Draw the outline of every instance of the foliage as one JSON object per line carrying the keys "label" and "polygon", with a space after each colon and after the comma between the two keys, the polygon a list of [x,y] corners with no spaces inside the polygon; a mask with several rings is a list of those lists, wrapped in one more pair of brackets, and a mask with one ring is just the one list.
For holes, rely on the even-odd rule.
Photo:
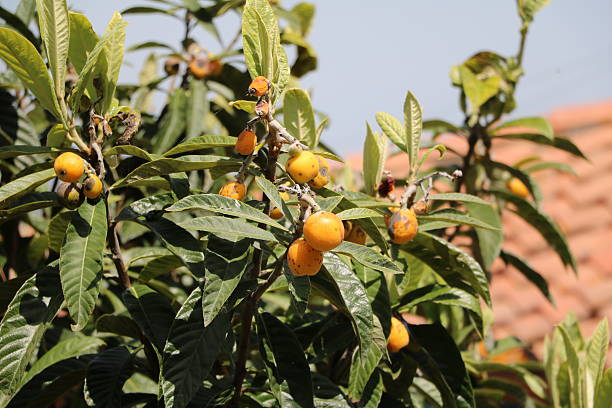
{"label": "foliage", "polygon": [[[348,166],[333,177],[336,185],[319,188],[294,183],[285,168],[287,158],[312,151],[320,158],[342,161],[320,141],[328,123],[299,84],[299,78],[317,67],[317,55],[307,40],[316,8],[305,2],[287,10],[273,0],[160,2],[126,9],[122,14],[157,13],[184,21],[186,34],[179,47],[153,39],[127,50],[153,49],[136,84],[116,84],[123,60],[126,22],[115,12],[104,33],[96,34],[86,16],[68,10],[65,0],[22,0],[14,13],[0,8],[0,56],[8,66],[3,75],[0,156],[0,259],[3,264],[0,288],[0,407],[42,407],[61,399],[65,406],[128,407],[417,407],[534,406],[610,406],[610,371],[602,371],[608,330],[604,322],[590,340],[584,342],[571,321],[559,327],[548,343],[545,363],[500,361],[499,356],[522,345],[511,339],[490,340],[489,268],[498,257],[521,272],[552,301],[545,279],[522,259],[503,250],[501,214],[509,208],[538,230],[567,267],[577,268],[561,230],[541,209],[539,188],[530,173],[544,169],[571,170],[563,164],[531,161],[512,166],[492,160],[488,151],[500,138],[538,143],[585,157],[569,140],[556,137],[545,118],[501,119],[515,108],[514,91],[522,73],[522,55],[528,28],[544,1],[518,1],[522,37],[517,57],[482,51],[451,70],[451,80],[459,89],[466,124],[459,126],[440,120],[424,121],[417,97],[407,92],[403,122],[382,111],[375,116],[381,132],[366,124],[363,173],[357,181]],[[288,248],[308,227],[308,214],[321,210],[333,213],[346,230],[345,240],[321,256],[319,273],[300,277],[288,261]],[[97,176],[105,183],[102,195],[75,202],[62,194],[52,161],[65,152],[77,152],[86,162],[85,181]],[[402,244],[391,243],[385,220],[397,208],[418,212],[418,233]],[[404,324],[411,341],[397,353],[386,350],[392,316],[400,318],[403,312],[421,316],[427,324]],[[217,17],[240,12],[243,22],[234,40],[226,42],[217,31]],[[212,55],[192,35],[197,24],[217,37],[223,51]],[[463,156],[435,141],[445,131],[463,137],[469,152]],[[250,155],[240,156],[232,149],[245,128],[259,136]],[[405,175],[392,175],[384,169],[388,155],[405,152]],[[521,195],[505,186],[510,177],[524,183],[527,194]],[[152,103],[159,94],[168,95],[162,110],[155,110]],[[258,76],[266,76],[261,94],[249,83]],[[429,155],[451,156],[432,170]],[[217,193],[229,185],[236,197]],[[85,180],[71,186],[79,192]],[[333,235],[323,228],[323,241]],[[405,187],[399,198],[395,185]],[[550,386],[540,378],[544,370]]]}

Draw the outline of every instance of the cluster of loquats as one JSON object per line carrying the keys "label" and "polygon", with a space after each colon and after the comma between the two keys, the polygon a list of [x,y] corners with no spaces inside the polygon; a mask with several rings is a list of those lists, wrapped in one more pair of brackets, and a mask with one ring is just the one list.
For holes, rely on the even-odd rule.
{"label": "cluster of loquats", "polygon": [[[81,205],[86,197],[90,199],[97,199],[101,194],[103,190],[103,185],[101,180],[95,173],[89,164],[82,157],[75,153],[71,152],[65,152],[58,156],[54,162],[54,170],[57,177],[60,181],[57,186],[55,191],[61,203],[68,209],[75,209]],[[86,175],[83,181],[79,182],[83,175]]]}
{"label": "cluster of loquats", "polygon": [[181,71],[181,64],[187,63],[186,72],[194,78],[200,80],[219,76],[223,69],[223,64],[218,57],[212,54],[205,55],[200,55],[200,49],[196,46],[189,50],[189,56],[186,60],[184,57],[174,56],[167,59],[164,64],[164,71],[169,76],[173,76],[178,75]]}

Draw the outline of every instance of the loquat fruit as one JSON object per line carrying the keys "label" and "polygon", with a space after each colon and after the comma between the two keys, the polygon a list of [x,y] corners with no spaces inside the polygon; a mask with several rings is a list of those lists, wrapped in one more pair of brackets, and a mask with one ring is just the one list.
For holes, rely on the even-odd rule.
{"label": "loquat fruit", "polygon": [[412,206],[412,208],[416,215],[421,215],[425,214],[430,211],[430,206],[431,208],[430,202],[426,202],[421,200],[416,203]]}
{"label": "loquat fruit", "polygon": [[252,154],[256,146],[257,142],[257,137],[255,133],[248,129],[245,129],[240,133],[238,137],[235,145],[235,149],[239,154],[244,155],[248,155]]}
{"label": "loquat fruit", "polygon": [[319,165],[319,169],[317,175],[309,183],[310,186],[314,188],[321,188],[325,186],[329,181],[329,168],[330,170],[329,162],[323,157],[319,155],[316,155]]}
{"label": "loquat fruit", "polygon": [[220,75],[223,69],[223,63],[218,59],[209,59],[207,65],[207,70],[209,74],[209,76],[216,76]]}
{"label": "loquat fruit", "polygon": [[355,224],[354,224],[351,229],[349,233],[345,238],[346,241],[361,245],[365,245],[367,237],[366,233],[364,232],[362,228]]}
{"label": "loquat fruit", "polygon": [[391,317],[391,327],[389,335],[387,342],[387,347],[388,351],[392,352],[396,352],[409,344],[409,335],[407,330],[403,323],[395,317]]}
{"label": "loquat fruit", "polygon": [[312,276],[317,274],[321,267],[323,260],[323,253],[310,246],[304,238],[299,238],[290,245],[287,254],[287,261],[290,269],[295,276]]}
{"label": "loquat fruit", "polygon": [[[274,207],[270,212],[270,217],[276,220],[281,219],[284,215],[284,214],[280,208],[276,207]],[[281,192],[280,194],[281,198],[285,201],[289,200],[289,194],[285,192]]]}
{"label": "loquat fruit", "polygon": [[515,177],[508,180],[506,184],[507,188],[514,194],[523,198],[528,198],[530,193],[529,190],[525,184],[519,179]]}
{"label": "loquat fruit", "polygon": [[84,180],[83,185],[83,191],[86,197],[93,199],[99,197],[102,192],[103,188],[102,182],[97,175],[94,174],[90,175]]}
{"label": "loquat fruit", "polygon": [[344,240],[344,225],[338,216],[333,213],[325,211],[319,211],[309,216],[304,224],[303,232],[305,240],[315,249],[321,251],[328,251],[337,247]]}
{"label": "loquat fruit", "polygon": [[242,200],[246,195],[246,188],[244,184],[237,181],[227,182],[220,190],[218,194],[226,197],[233,198],[238,200]]}
{"label": "loquat fruit", "polygon": [[259,77],[254,78],[249,86],[247,91],[247,95],[252,96],[260,97],[266,94],[269,90],[270,86],[270,82],[266,77],[262,76],[257,76]]}
{"label": "loquat fruit", "polygon": [[85,163],[83,158],[76,154],[71,152],[66,152],[57,157],[54,162],[54,169],[57,177],[62,181],[70,183],[78,180],[83,174],[85,170]]}
{"label": "loquat fruit", "polygon": [[414,211],[407,209],[403,209],[393,213],[389,220],[388,228],[388,232],[393,243],[402,244],[411,241],[416,235],[418,228],[418,223]]}
{"label": "loquat fruit", "polygon": [[165,61],[164,66],[164,71],[169,75],[174,75],[178,74],[182,60],[180,58],[176,57],[170,57]]}
{"label": "loquat fruit", "polygon": [[188,65],[188,69],[192,76],[198,79],[202,79],[208,76],[208,60],[203,57],[196,57],[191,60]]}
{"label": "loquat fruit", "polygon": [[255,112],[259,117],[263,117],[268,116],[269,112],[269,104],[266,100],[261,100],[255,107]]}
{"label": "loquat fruit", "polygon": [[306,183],[313,179],[318,175],[319,169],[319,163],[315,155],[309,151],[302,151],[291,157],[287,162],[286,169],[289,174],[296,183],[301,184]]}
{"label": "loquat fruit", "polygon": [[83,202],[85,197],[81,189],[78,185],[72,183],[64,182],[60,182],[57,186],[55,191],[61,204],[67,208],[73,210],[80,206]]}

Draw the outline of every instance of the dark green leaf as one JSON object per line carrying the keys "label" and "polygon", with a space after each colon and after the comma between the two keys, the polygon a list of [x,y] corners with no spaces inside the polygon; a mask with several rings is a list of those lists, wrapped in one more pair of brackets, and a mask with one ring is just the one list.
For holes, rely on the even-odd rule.
{"label": "dark green leaf", "polygon": [[480,228],[476,229],[476,233],[478,240],[479,255],[485,268],[488,269],[499,255],[503,241],[503,235],[501,218],[498,210],[488,203],[482,204],[471,202],[465,202],[464,204],[470,214],[474,217],[498,229],[496,230],[487,230]]}
{"label": "dark green leaf", "polygon": [[44,170],[32,173],[12,181],[0,187],[0,207],[5,207],[13,200],[33,190],[39,186],[55,177],[55,173],[53,169]]}
{"label": "dark green leaf", "polygon": [[121,406],[121,400],[123,384],[131,375],[133,371],[132,356],[126,347],[121,346],[108,349],[99,354],[93,359],[89,365],[86,377],[87,389],[88,389],[90,398],[94,401],[96,408],[115,408]]}
{"label": "dark green leaf", "polygon": [[237,219],[220,216],[205,216],[192,219],[178,224],[185,229],[209,232],[216,234],[223,234],[227,236],[238,237],[244,237],[259,240],[277,242],[276,237],[270,232],[237,218]]}
{"label": "dark green leaf", "polygon": [[112,333],[132,338],[137,340],[141,340],[141,332],[137,324],[130,317],[122,315],[118,315],[104,314],[97,319],[96,324],[96,330],[99,332],[105,332]]}
{"label": "dark green leaf", "polygon": [[550,302],[554,304],[554,300],[549,290],[548,284],[545,278],[530,267],[526,260],[505,251],[501,251],[500,256],[501,258],[507,265],[511,265],[524,275],[527,279],[535,285]]}
{"label": "dark green leaf", "polygon": [[177,140],[185,130],[187,122],[187,108],[188,100],[185,90],[179,88],[171,95],[167,110],[161,120],[158,131],[155,137],[152,141],[153,153],[161,154],[173,146]]}
{"label": "dark green leaf", "polygon": [[402,273],[398,266],[389,258],[379,253],[375,250],[369,247],[352,243],[353,242],[344,241],[338,246],[332,252],[348,255],[355,259],[358,262],[372,269],[393,274]]}
{"label": "dark green leaf", "polygon": [[164,153],[164,156],[169,156],[182,153],[205,149],[216,147],[222,147],[235,146],[237,138],[232,136],[203,135],[184,141],[186,142],[181,143]]}
{"label": "dark green leaf", "polygon": [[519,132],[541,135],[551,140],[554,138],[554,131],[551,123],[547,119],[540,117],[531,117],[527,118],[522,118],[508,121],[494,128],[491,132],[494,134],[498,134],[500,130],[510,128],[521,128]]}

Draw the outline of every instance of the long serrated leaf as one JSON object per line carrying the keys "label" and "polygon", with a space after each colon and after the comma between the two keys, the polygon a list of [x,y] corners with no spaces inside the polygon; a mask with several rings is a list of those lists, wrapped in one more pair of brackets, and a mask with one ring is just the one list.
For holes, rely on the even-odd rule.
{"label": "long serrated leaf", "polygon": [[128,155],[140,158],[149,161],[155,160],[161,156],[151,154],[144,150],[136,146],[130,145],[118,145],[104,152],[104,156],[106,157],[114,155]]}
{"label": "long serrated leaf", "polygon": [[410,309],[424,302],[428,302],[444,304],[461,307],[469,310],[481,316],[482,314],[479,302],[477,298],[469,293],[461,289],[448,286],[443,286],[436,284],[432,284],[412,291],[403,296],[399,301],[399,306],[398,311],[402,313],[408,313]]}
{"label": "long serrated leaf", "polygon": [[17,392],[27,366],[30,362],[46,329],[50,326],[52,321],[62,304],[63,300],[58,274],[57,263],[44,268],[35,275],[25,281],[8,306],[0,324],[0,406],[6,406],[3,402],[7,402]]}
{"label": "long serrated leaf", "polygon": [[47,234],[49,241],[49,247],[56,252],[60,253],[63,244],[66,231],[71,219],[72,219],[73,213],[69,211],[65,211],[60,213],[59,213],[50,220],[48,227]]}
{"label": "long serrated leaf", "polygon": [[565,348],[565,354],[566,354],[569,372],[571,406],[576,407],[582,407],[582,394],[583,388],[581,384],[584,380],[581,375],[581,365],[576,348],[571,339],[571,338],[566,329],[563,325],[559,325],[557,328],[561,334]]}
{"label": "long serrated leaf", "polygon": [[609,369],[604,372],[597,388],[595,396],[595,403],[594,408],[606,408],[612,406],[612,369]]}
{"label": "long serrated leaf", "polygon": [[4,159],[11,158],[24,155],[31,155],[51,153],[60,153],[69,149],[60,149],[52,147],[35,146],[21,145],[13,145],[11,146],[6,146],[0,147],[0,159]]}
{"label": "long serrated leaf", "polygon": [[593,381],[594,388],[597,389],[604,371],[609,343],[609,335],[608,321],[605,317],[599,323],[593,334],[589,340],[586,350],[586,369],[590,371],[590,374]]}
{"label": "long serrated leaf", "polygon": [[70,26],[67,6],[65,0],[37,0],[37,7],[39,19],[39,26],[47,58],[54,81],[55,94],[57,98],[64,98],[66,69],[70,37]]}
{"label": "long serrated leaf", "polygon": [[240,217],[275,227],[276,228],[287,231],[287,229],[283,226],[258,210],[241,201],[215,194],[197,194],[183,198],[165,210],[172,212],[199,209],[232,216]]}
{"label": "long serrated leaf", "polygon": [[574,271],[577,271],[577,266],[573,256],[561,231],[554,221],[530,203],[522,198],[504,191],[492,190],[493,193],[498,197],[513,204],[515,208],[514,212],[534,227],[551,246],[559,256],[564,265],[570,265]]}
{"label": "long serrated leaf", "polygon": [[500,214],[497,209],[488,203],[483,204],[472,202],[463,202],[469,214],[475,218],[480,220],[497,229],[495,230],[489,230],[480,228],[476,229],[476,233],[478,240],[478,252],[485,268],[488,269],[499,255],[503,241],[503,227]]}
{"label": "long serrated leaf", "polygon": [[503,129],[514,128],[520,128],[520,133],[529,133],[541,135],[551,140],[554,138],[554,131],[551,123],[546,118],[540,117],[531,117],[527,118],[523,118],[507,121],[496,127],[491,132],[494,134],[499,134],[499,131]]}
{"label": "long serrated leaf", "polygon": [[106,208],[104,200],[100,200],[94,205],[85,202],[74,213],[66,232],[66,236],[60,252],[60,275],[63,291],[70,314],[75,323],[72,327],[76,330],[81,330],[85,327],[94,308],[99,292],[99,287],[102,277],[102,261],[107,233]]}
{"label": "long serrated leaf", "polygon": [[110,108],[114,97],[115,91],[124,54],[125,30],[127,23],[121,16],[121,14],[115,11],[106,29],[103,37],[109,39],[104,44],[104,54],[106,58],[107,68],[103,90],[103,99],[101,103],[101,113],[106,114]]}
{"label": "long serrated leaf", "polygon": [[352,242],[344,241],[339,246],[332,250],[332,252],[344,254],[350,256],[358,262],[372,269],[393,274],[402,273],[401,269],[390,259],[371,248],[366,246],[353,243]]}
{"label": "long serrated leaf", "polygon": [[238,169],[242,161],[223,156],[203,155],[188,155],[177,158],[165,158],[157,159],[139,166],[125,177],[111,186],[110,189],[115,189],[127,186],[133,183],[152,177],[184,172],[189,171],[217,168],[223,169],[228,172]]}
{"label": "long serrated leaf", "polygon": [[69,14],[71,35],[70,40],[68,55],[70,61],[73,65],[77,73],[81,73],[86,64],[88,55],[94,48],[99,40],[99,39],[94,30],[90,21],[82,14],[70,11]]}
{"label": "long serrated leaf", "polygon": [[121,406],[122,387],[125,382],[132,374],[133,370],[133,356],[126,347],[120,346],[103,351],[94,358],[89,365],[86,377],[87,390],[89,391],[89,396],[93,401],[96,408],[115,408]]}
{"label": "long serrated leaf", "polygon": [[422,109],[419,103],[413,94],[409,90],[404,103],[404,114],[406,142],[407,151],[410,165],[410,176],[416,175],[417,167],[417,161],[422,131]]}
{"label": "long serrated leaf", "polygon": [[482,229],[494,231],[498,231],[499,228],[488,224],[485,222],[473,217],[463,214],[457,213],[437,212],[439,213],[432,213],[429,215],[422,215],[417,218],[420,220],[435,221],[439,221],[469,226]]}
{"label": "long serrated leaf", "polygon": [[126,306],[132,317],[141,329],[145,335],[157,349],[161,354],[174,318],[175,312],[167,298],[144,285],[136,284],[124,292],[123,297]]}
{"label": "long serrated leaf", "polygon": [[503,261],[508,265],[511,265],[519,271],[530,281],[535,285],[550,302],[554,304],[553,297],[549,290],[548,283],[544,277],[530,267],[526,260],[505,251],[501,251],[500,256]]}
{"label": "long serrated leaf", "polygon": [[456,201],[461,202],[480,204],[485,205],[491,205],[491,203],[479,197],[473,195],[460,193],[440,193],[438,194],[433,194],[428,198],[431,200]]}
{"label": "long serrated leaf", "polygon": [[568,139],[560,137],[555,137],[552,141],[546,137],[538,134],[528,134],[523,133],[519,134],[509,134],[494,136],[495,139],[524,140],[539,144],[548,145],[567,152],[577,157],[587,160],[587,158],[584,154],[573,142]]}
{"label": "long serrated leaf", "polygon": [[202,381],[206,378],[225,341],[230,322],[227,314],[219,314],[209,326],[204,326],[202,307],[202,287],[197,287],[192,292],[176,315],[163,351],[163,359],[160,376],[160,388],[163,395],[166,408],[183,408],[187,406],[197,391],[202,385]]}
{"label": "long serrated leaf", "polygon": [[376,132],[373,132],[369,124],[366,121],[366,138],[364,146],[363,169],[364,186],[366,194],[373,195],[380,181],[386,156],[386,139]]}
{"label": "long serrated leaf", "polygon": [[152,148],[154,153],[159,154],[164,153],[173,146],[181,135],[185,131],[187,124],[187,116],[188,98],[185,90],[179,89],[171,96],[165,113],[161,119],[158,130],[152,142]]}
{"label": "long serrated leaf", "polygon": [[220,216],[206,216],[194,218],[179,224],[178,225],[186,229],[191,230],[203,231],[220,234],[226,234],[234,236],[274,242],[278,242],[277,238],[270,232],[242,220]]}
{"label": "long serrated leaf", "polygon": [[387,113],[383,112],[376,112],[376,120],[378,124],[381,128],[383,132],[400,150],[407,152],[407,144],[406,131],[399,120],[393,116]]}
{"label": "long serrated leaf", "polygon": [[362,401],[364,391],[375,369],[383,356],[383,353],[379,347],[371,347],[363,358],[362,354],[355,352],[353,355],[353,360],[350,369],[348,388],[348,396],[354,401]]}
{"label": "long serrated leaf", "polygon": [[138,276],[138,279],[143,282],[146,282],[157,277],[173,271],[174,270],[184,265],[180,258],[175,255],[165,255],[163,256],[157,257],[148,262],[142,269]]}
{"label": "long serrated leaf", "polygon": [[348,209],[340,212],[336,214],[341,220],[349,220],[365,218],[383,217],[383,214],[377,211],[365,208],[354,208],[352,209]]}
{"label": "long serrated leaf", "polygon": [[289,268],[285,260],[283,267],[283,272],[288,284],[289,292],[291,296],[292,302],[298,315],[303,317],[309,302],[309,297],[311,288],[309,276],[296,276]]}
{"label": "long serrated leaf", "polygon": [[217,237],[213,235],[209,235],[205,260],[206,278],[206,284],[203,290],[202,307],[203,311],[204,325],[208,326],[222,309],[238,284],[250,263],[249,248],[251,247],[252,241],[248,239],[232,242]]}
{"label": "long serrated leaf", "polygon": [[526,173],[520,170],[513,167],[500,162],[491,161],[487,161],[486,164],[492,167],[505,171],[509,173],[514,177],[518,178],[527,187],[537,206],[539,206],[542,199],[542,195],[538,186],[534,179],[533,179]]}
{"label": "long serrated leaf", "polygon": [[287,206],[285,202],[280,195],[276,186],[271,182],[265,178],[260,176],[256,176],[255,180],[258,185],[262,190],[266,196],[270,199],[271,208],[275,207],[281,209],[283,213],[292,224],[294,222],[292,213]]}
{"label": "long serrated leaf", "polygon": [[233,146],[236,144],[237,138],[232,136],[212,135],[201,135],[203,136],[196,137],[186,141],[174,147],[163,154],[165,156],[169,156],[177,154],[210,148],[215,147],[224,147]]}
{"label": "long serrated leaf", "polygon": [[201,135],[204,129],[204,119],[208,115],[209,109],[209,102],[206,97],[207,93],[207,89],[203,81],[192,81],[190,84],[190,88],[188,96],[188,100],[186,106],[186,130],[185,139],[187,140],[195,138]]}
{"label": "long serrated leaf", "polygon": [[36,97],[40,101],[41,105],[58,119],[62,118],[59,106],[47,68],[40,55],[33,44],[21,35],[8,28],[0,27],[0,56],[23,83]]}
{"label": "long serrated leaf", "polygon": [[305,408],[314,408],[314,395],[310,370],[301,345],[291,329],[270,313],[264,313],[256,315],[257,331],[260,341],[260,355],[265,356],[264,360],[273,392],[280,406],[295,406]]}
{"label": "long serrated leaf", "polygon": [[12,181],[0,187],[0,208],[8,206],[11,202],[13,200],[33,190],[39,186],[55,177],[55,173],[53,169],[47,169],[38,172],[32,173]]}
{"label": "long serrated leaf", "polygon": [[105,344],[104,340],[93,337],[73,337],[61,341],[43,354],[31,367],[21,381],[21,385],[24,385],[42,371],[60,361],[88,353],[93,352]]}
{"label": "long serrated leaf", "polygon": [[293,88],[285,91],[283,107],[284,124],[290,134],[314,150],[317,141],[315,120],[314,113],[310,99],[307,93],[301,89],[297,88]]}

